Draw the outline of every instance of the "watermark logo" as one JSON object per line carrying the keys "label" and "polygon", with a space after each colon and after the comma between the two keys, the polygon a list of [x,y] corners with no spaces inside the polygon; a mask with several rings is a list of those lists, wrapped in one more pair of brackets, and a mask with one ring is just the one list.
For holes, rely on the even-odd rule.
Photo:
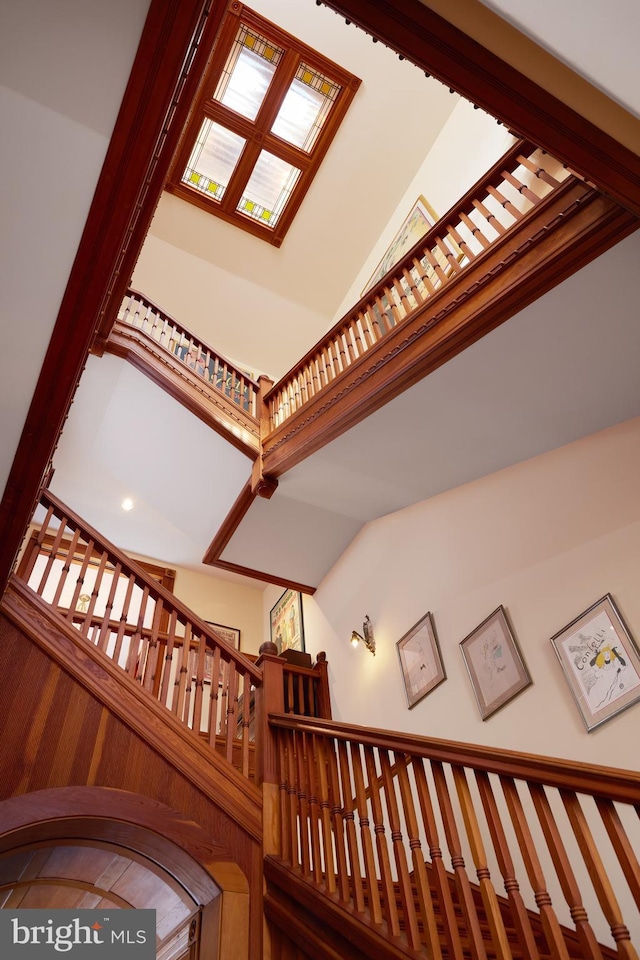
{"label": "watermark logo", "polygon": [[0,909],[0,957],[4,960],[43,960],[67,957],[71,960],[156,960],[156,910],[123,909],[119,910],[13,909]]}

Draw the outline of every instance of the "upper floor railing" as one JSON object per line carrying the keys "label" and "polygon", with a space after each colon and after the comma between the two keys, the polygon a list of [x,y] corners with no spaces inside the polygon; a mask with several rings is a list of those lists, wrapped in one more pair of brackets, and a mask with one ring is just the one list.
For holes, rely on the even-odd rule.
{"label": "upper floor railing", "polygon": [[240,410],[255,420],[258,416],[257,403],[259,384],[247,373],[215,351],[147,297],[133,289],[129,289],[121,306],[117,319],[143,334],[190,370],[190,375],[198,378],[223,396]]}
{"label": "upper floor railing", "polygon": [[[53,495],[44,490],[34,519],[40,528],[33,531],[22,554],[16,575],[94,646],[116,663],[181,721],[204,738],[247,777],[250,773],[250,746],[256,733],[264,670],[234,648],[152,576],[89,526]],[[295,667],[273,657],[272,672],[279,687],[270,704],[289,713],[299,710],[313,716],[327,716],[329,710],[324,657],[318,657],[318,669]]]}
{"label": "upper floor railing", "polygon": [[520,140],[447,212],[402,259],[392,267],[330,331],[265,396],[270,432],[274,431],[298,410],[348,369],[399,325],[429,305],[432,300],[470,264],[502,237],[530,211],[558,189],[572,174],[561,163],[529,142]]}
{"label": "upper floor railing", "polygon": [[578,957],[594,960],[614,956],[635,960],[640,939],[640,774],[596,766],[322,721],[271,715],[270,722],[277,747],[282,836],[280,857],[301,877],[342,904],[385,937],[401,938],[409,948],[436,958],[487,957],[540,959]]}

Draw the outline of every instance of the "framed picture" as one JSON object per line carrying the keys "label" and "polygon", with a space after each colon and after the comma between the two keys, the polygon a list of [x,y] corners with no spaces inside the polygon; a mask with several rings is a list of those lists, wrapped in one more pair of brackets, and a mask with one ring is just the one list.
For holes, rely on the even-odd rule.
{"label": "framed picture", "polygon": [[361,297],[379,282],[392,267],[401,260],[409,251],[429,230],[436,222],[438,218],[436,213],[423,196],[419,196],[361,293]]}
{"label": "framed picture", "polygon": [[204,621],[213,628],[214,632],[224,640],[231,646],[237,650],[240,650],[240,639],[241,633],[240,629],[233,628],[209,621]]}
{"label": "framed picture", "polygon": [[610,595],[606,594],[553,637],[551,641],[588,733],[640,700],[640,653]]}
{"label": "framed picture", "polygon": [[409,710],[414,706],[446,678],[432,615],[428,612],[396,644]]}
{"label": "framed picture", "polygon": [[275,643],[279,653],[287,649],[291,649],[305,652],[304,632],[301,594],[289,589],[284,592],[270,612],[270,631],[271,641]]}
{"label": "framed picture", "polygon": [[485,720],[530,685],[532,681],[507,618],[502,604],[465,638],[460,645],[462,653],[482,719]]}

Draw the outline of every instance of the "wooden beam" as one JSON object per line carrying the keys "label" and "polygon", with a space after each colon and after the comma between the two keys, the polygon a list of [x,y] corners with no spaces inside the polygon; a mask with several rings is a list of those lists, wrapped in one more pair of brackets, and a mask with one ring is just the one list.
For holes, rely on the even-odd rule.
{"label": "wooden beam", "polygon": [[396,327],[263,441],[263,469],[276,478],[340,435],[516,313],[640,226],[638,218],[573,176],[547,201],[539,204],[513,228],[464,269],[458,278],[447,285],[408,320]]}

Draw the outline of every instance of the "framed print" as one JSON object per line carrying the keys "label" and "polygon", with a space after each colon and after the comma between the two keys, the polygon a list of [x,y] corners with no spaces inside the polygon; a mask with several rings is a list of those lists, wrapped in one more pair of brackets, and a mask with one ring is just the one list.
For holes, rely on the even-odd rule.
{"label": "framed print", "polygon": [[285,591],[270,612],[270,634],[272,642],[276,644],[279,653],[287,649],[305,652],[304,630],[302,608],[302,594],[289,589]]}
{"label": "framed print", "polygon": [[208,625],[212,627],[215,633],[227,642],[231,646],[237,650],[240,650],[240,639],[241,633],[240,629],[233,628],[209,621],[205,621]]}
{"label": "framed print", "polygon": [[610,595],[606,594],[553,637],[551,641],[588,733],[640,700],[640,653]]}
{"label": "framed print", "polygon": [[432,615],[428,612],[396,644],[409,710],[414,706],[446,678]]}
{"label": "framed print", "polygon": [[506,612],[501,605],[463,640],[460,646],[481,716],[485,720],[530,685],[532,681],[506,616]]}
{"label": "framed print", "polygon": [[380,281],[390,269],[404,257],[409,251],[429,230],[436,223],[438,216],[422,195],[417,199],[369,280],[362,291],[361,297]]}

